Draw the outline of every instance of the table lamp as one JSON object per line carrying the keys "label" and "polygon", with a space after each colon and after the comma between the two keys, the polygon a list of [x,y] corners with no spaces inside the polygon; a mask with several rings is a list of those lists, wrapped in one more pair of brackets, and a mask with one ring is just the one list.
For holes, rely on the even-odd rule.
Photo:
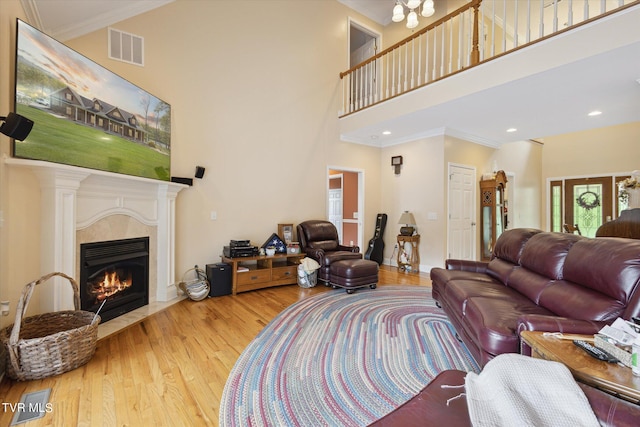
{"label": "table lamp", "polygon": [[411,236],[414,234],[416,222],[413,214],[408,211],[404,211],[399,219],[398,224],[404,224],[406,225],[400,228],[400,234],[404,236]]}

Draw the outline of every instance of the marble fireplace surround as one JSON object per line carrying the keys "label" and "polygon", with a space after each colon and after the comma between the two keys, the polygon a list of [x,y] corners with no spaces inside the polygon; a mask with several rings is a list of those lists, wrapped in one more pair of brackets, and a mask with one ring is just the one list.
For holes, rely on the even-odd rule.
{"label": "marble fireplace surround", "polygon": [[[29,168],[39,180],[41,192],[41,205],[49,207],[41,210],[41,260],[40,271],[44,274],[55,271],[63,272],[73,277],[79,277],[79,244],[91,241],[120,239],[148,235],[150,239],[149,305],[114,319],[100,326],[99,336],[107,335],[110,330],[124,327],[167,305],[171,301],[177,299],[177,290],[174,284],[175,272],[175,202],[178,192],[189,187],[185,185],[53,163],[13,158],[6,158],[5,163],[11,167]],[[41,312],[47,312],[73,309],[72,291],[64,279],[56,277],[54,285],[42,289]]]}

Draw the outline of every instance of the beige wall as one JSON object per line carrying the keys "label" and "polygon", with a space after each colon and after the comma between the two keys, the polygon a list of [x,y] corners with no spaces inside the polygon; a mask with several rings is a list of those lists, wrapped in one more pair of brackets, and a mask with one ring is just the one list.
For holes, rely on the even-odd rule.
{"label": "beige wall", "polygon": [[[193,177],[196,164],[207,168],[204,178],[179,194],[177,202],[177,278],[194,265],[219,262],[222,248],[231,239],[249,239],[260,246],[277,228],[278,223],[296,223],[313,218],[325,218],[327,165],[350,170],[366,170],[364,230],[372,230],[380,206],[379,149],[339,142],[337,114],[340,101],[339,72],[347,69],[347,8],[334,1],[251,1],[234,3],[232,20],[227,2],[180,0],[113,26],[118,29],[145,37],[145,67],[139,67],[107,59],[107,30],[103,29],[64,43],[172,105],[172,175]],[[40,205],[38,184],[32,173],[3,166],[1,171],[4,226],[2,230],[2,257],[3,267],[0,298],[16,301],[23,285],[39,276],[39,225]],[[13,54],[15,43],[15,17],[25,17],[18,0],[1,0],[1,106],[3,111],[12,110]],[[3,154],[8,151],[8,138],[1,137]],[[217,221],[210,220],[210,211],[217,211]],[[357,20],[371,24],[366,18],[359,16]]]}
{"label": "beige wall", "polygon": [[[491,166],[497,165],[498,170],[502,169],[509,175],[509,179],[514,178],[506,185],[513,187],[513,199],[509,201],[509,228],[525,227],[536,228],[542,228],[545,218],[540,216],[541,195],[544,194],[542,184],[542,166],[543,144],[531,141],[518,141],[503,145],[493,153],[489,161]],[[483,171],[493,170],[490,168]]]}
{"label": "beige wall", "polygon": [[[383,238],[385,243],[384,258],[392,257],[400,227],[398,221],[403,211],[409,211],[413,213],[417,223],[417,230],[421,237],[419,249],[422,269],[428,271],[431,267],[443,265],[444,256],[441,242],[445,239],[446,231],[445,205],[443,204],[445,187],[443,179],[444,175],[444,145],[442,136],[437,136],[382,149],[380,161],[380,174],[382,178],[381,194],[382,204],[381,213],[388,213],[387,225]],[[400,174],[396,175],[391,164],[391,156],[404,156]],[[437,214],[437,220],[427,220],[429,211]],[[391,264],[396,265],[395,252]]]}
{"label": "beige wall", "polygon": [[[37,185],[34,175],[8,169],[3,160],[4,156],[10,156],[10,139],[0,133],[0,152],[2,156],[0,160],[0,211],[2,215],[2,222],[0,228],[0,300],[11,301],[11,314],[7,317],[0,317],[0,327],[14,322],[16,304],[25,285],[36,278],[32,272],[39,267],[39,245],[37,239],[39,235],[39,192],[31,190]],[[0,113],[5,116],[7,111],[13,111],[14,71],[16,18],[26,19],[19,1],[14,1],[0,1]],[[38,312],[38,293],[36,292],[31,300],[28,313]]]}
{"label": "beige wall", "polygon": [[633,123],[544,138],[544,148],[542,158],[542,217],[546,219],[548,209],[547,196],[548,180],[552,178],[559,178],[606,175],[624,175],[640,168],[640,122]]}

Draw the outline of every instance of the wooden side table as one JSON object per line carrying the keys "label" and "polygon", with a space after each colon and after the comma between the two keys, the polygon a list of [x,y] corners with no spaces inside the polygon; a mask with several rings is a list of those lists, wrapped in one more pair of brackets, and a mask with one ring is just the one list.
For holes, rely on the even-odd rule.
{"label": "wooden side table", "polygon": [[[640,402],[640,377],[633,376],[631,368],[613,363],[609,363],[593,358],[583,350],[574,345],[571,339],[562,339],[550,336],[544,336],[542,331],[523,331],[520,335],[524,342],[532,348],[532,356],[538,358],[560,362],[567,366],[576,380],[636,403]],[[570,335],[575,339],[593,339],[593,335],[576,336]]]}
{"label": "wooden side table", "polygon": [[[397,238],[398,247],[397,264],[399,270],[409,271],[419,273],[420,258],[419,251],[420,235],[414,235],[410,236],[398,235]],[[407,255],[405,244],[410,244],[411,248],[411,252],[407,261],[402,261],[402,255]]]}

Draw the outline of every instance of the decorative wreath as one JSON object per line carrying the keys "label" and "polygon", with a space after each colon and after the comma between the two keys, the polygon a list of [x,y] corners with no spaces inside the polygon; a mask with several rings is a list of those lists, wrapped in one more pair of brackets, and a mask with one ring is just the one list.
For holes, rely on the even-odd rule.
{"label": "decorative wreath", "polygon": [[592,191],[584,191],[576,200],[578,205],[587,210],[589,210],[600,206],[600,199],[598,195]]}

